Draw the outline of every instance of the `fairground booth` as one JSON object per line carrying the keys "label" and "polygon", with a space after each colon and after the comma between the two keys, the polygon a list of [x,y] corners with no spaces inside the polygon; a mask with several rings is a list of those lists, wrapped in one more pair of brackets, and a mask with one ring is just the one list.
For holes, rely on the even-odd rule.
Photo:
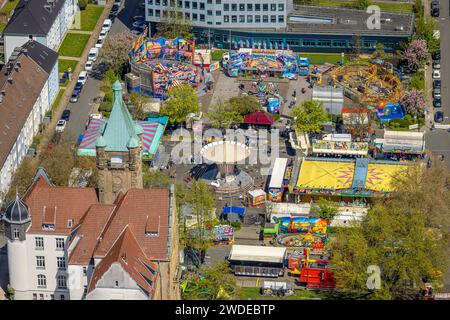
{"label": "fairground booth", "polygon": [[384,138],[378,138],[374,140],[374,145],[373,156],[376,158],[398,160],[410,160],[421,159],[426,155],[425,144],[425,132],[409,132],[384,130]]}
{"label": "fairground booth", "polygon": [[293,187],[292,192],[296,201],[307,202],[316,200],[322,197],[339,202],[352,203],[357,205],[368,201],[372,197],[392,192],[395,188],[396,179],[409,168],[408,164],[391,161],[377,161],[366,158],[346,159],[307,157],[302,160],[296,185]]}
{"label": "fairground booth", "polygon": [[270,77],[292,79],[297,79],[299,68],[296,57],[291,50],[269,50],[259,49],[241,48],[238,52],[231,54],[227,60],[226,67],[227,74],[231,77],[245,76],[246,77]]}
{"label": "fairground booth", "polygon": [[247,193],[244,197],[244,202],[248,205],[252,207],[258,207],[264,205],[266,201],[267,196],[265,191],[261,189],[255,189],[247,192]]}
{"label": "fairground booth", "polygon": [[254,126],[256,127],[260,127],[269,128],[273,125],[274,121],[274,119],[271,115],[266,112],[263,111],[263,110],[259,110],[244,116],[243,121],[244,125],[248,127]]}
{"label": "fairground booth", "polygon": [[368,143],[364,142],[356,142],[352,141],[352,136],[349,134],[330,134],[325,136],[321,139],[312,139],[312,155],[316,156],[335,157],[367,157],[368,153],[369,147]]}
{"label": "fairground booth", "polygon": [[292,172],[292,166],[288,162],[288,158],[276,158],[272,169],[270,181],[268,187],[268,200],[276,202],[280,202],[283,200],[283,196],[284,192],[288,189],[289,182]]}
{"label": "fairground booth", "polygon": [[130,55],[131,72],[135,77],[127,76],[127,88],[129,92],[139,92],[161,99],[166,99],[168,91],[173,87],[183,84],[188,84],[196,89],[203,83],[204,75],[201,68],[194,65],[194,61],[201,64],[202,58],[197,56],[194,60],[195,51],[195,42],[187,40],[181,37],[169,40],[162,38],[151,39],[140,36],[134,41]]}

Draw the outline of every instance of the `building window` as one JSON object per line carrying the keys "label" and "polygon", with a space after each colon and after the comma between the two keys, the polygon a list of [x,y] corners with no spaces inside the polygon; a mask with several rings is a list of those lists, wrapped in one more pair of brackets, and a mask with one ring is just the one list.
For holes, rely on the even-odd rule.
{"label": "building window", "polygon": [[263,11],[268,11],[269,7],[269,5],[267,4],[263,4]]}
{"label": "building window", "polygon": [[212,16],[212,10],[207,10],[207,14],[208,16]]}
{"label": "building window", "polygon": [[248,5],[247,3],[247,11],[253,11],[253,4],[249,3]]}
{"label": "building window", "polygon": [[57,278],[57,284],[58,288],[62,289],[66,289],[67,287],[67,279],[65,275],[58,275]]}
{"label": "building window", "polygon": [[40,275],[37,275],[38,285],[39,288],[46,288],[46,276],[42,274],[38,274]]}
{"label": "building window", "polygon": [[148,9],[148,16],[153,16],[154,14],[154,10],[152,9]]}
{"label": "building window", "polygon": [[44,250],[44,241],[43,237],[36,237],[35,240],[35,246],[36,248],[34,249],[40,250]]}
{"label": "building window", "polygon": [[278,11],[284,11],[284,5],[285,4],[282,3],[278,4]]}
{"label": "building window", "polygon": [[221,4],[221,0],[216,0],[216,4]]}
{"label": "building window", "polygon": [[237,16],[236,15],[232,15],[231,18],[231,22],[233,23],[237,23]]}
{"label": "building window", "polygon": [[317,46],[322,47],[330,47],[331,45],[331,41],[329,40],[318,40],[317,42]]}
{"label": "building window", "polygon": [[204,10],[205,8],[205,4],[201,2],[200,3],[200,10]]}
{"label": "building window", "polygon": [[212,4],[212,0],[207,0],[207,2],[208,4]]}
{"label": "building window", "polygon": [[302,43],[303,46],[310,47],[314,47],[316,45],[315,40],[303,40]]}
{"label": "building window", "polygon": [[87,275],[87,267],[83,266],[82,269],[84,277],[85,276]]}
{"label": "building window", "polygon": [[177,6],[178,8],[182,8],[183,4],[183,1],[182,0],[178,0],[177,2]]}
{"label": "building window", "polygon": [[119,282],[117,281],[115,281],[115,287],[118,287],[119,286]]}
{"label": "building window", "polygon": [[245,23],[245,15],[240,15],[239,18],[239,23]]}
{"label": "building window", "polygon": [[217,25],[221,25],[222,23],[217,21],[216,24]]}
{"label": "building window", "polygon": [[44,294],[39,294],[39,300],[44,300]]}
{"label": "building window", "polygon": [[189,10],[190,6],[190,2],[189,1],[185,1],[185,8],[188,8]]}
{"label": "building window", "polygon": [[54,300],[54,294],[50,294],[51,301],[52,300]]}
{"label": "building window", "polygon": [[59,250],[63,250],[64,248],[64,238],[56,238],[56,249]]}
{"label": "building window", "polygon": [[43,256],[36,256],[36,267],[39,269],[45,269],[45,257]]}
{"label": "building window", "polygon": [[197,9],[198,7],[198,3],[196,2],[192,2],[192,9]]}
{"label": "building window", "polygon": [[255,15],[255,23],[261,23],[261,16],[259,15]]}
{"label": "building window", "polygon": [[268,15],[263,15],[263,23],[268,23],[269,21]]}
{"label": "building window", "polygon": [[231,10],[233,11],[237,11],[237,4],[231,4]]}
{"label": "building window", "polygon": [[163,0],[162,4],[163,6],[167,6],[168,2],[167,0]]}
{"label": "building window", "polygon": [[229,23],[229,15],[224,15],[223,20],[224,23]]}
{"label": "building window", "polygon": [[60,295],[60,300],[65,300],[65,295]]}
{"label": "building window", "polygon": [[37,300],[37,294],[35,293],[33,293],[33,300]]}
{"label": "building window", "polygon": [[160,17],[160,10],[155,10],[155,15],[156,17]]}
{"label": "building window", "polygon": [[272,4],[270,5],[271,11],[276,11],[277,9],[277,8],[276,4]]}
{"label": "building window", "polygon": [[14,240],[18,240],[20,236],[20,233],[18,228],[14,228],[13,231],[13,238]]}
{"label": "building window", "polygon": [[224,11],[229,11],[229,4],[224,4],[224,8],[223,6]]}
{"label": "building window", "polygon": [[65,257],[57,257],[57,265],[58,269],[66,269]]}
{"label": "building window", "polygon": [[87,293],[87,285],[84,285],[84,287],[83,294],[86,295]]}
{"label": "building window", "polygon": [[278,18],[278,22],[280,23],[284,23],[284,16],[283,15],[279,15]]}
{"label": "building window", "polygon": [[275,15],[271,15],[270,21],[272,22],[270,23],[276,23],[277,21],[277,17]]}
{"label": "building window", "polygon": [[255,4],[255,11],[261,11],[261,4]]}
{"label": "building window", "polygon": [[205,20],[205,15],[204,14],[200,14],[200,21],[204,22]]}
{"label": "building window", "polygon": [[159,0],[155,0],[155,4],[158,6],[162,5],[161,4],[161,1]]}
{"label": "building window", "polygon": [[221,11],[220,10],[216,10],[216,16],[221,16]]}
{"label": "building window", "polygon": [[245,11],[245,4],[241,4],[243,3],[239,4],[239,11]]}
{"label": "building window", "polygon": [[252,15],[248,15],[247,18],[247,23],[252,23],[253,21],[253,16]]}

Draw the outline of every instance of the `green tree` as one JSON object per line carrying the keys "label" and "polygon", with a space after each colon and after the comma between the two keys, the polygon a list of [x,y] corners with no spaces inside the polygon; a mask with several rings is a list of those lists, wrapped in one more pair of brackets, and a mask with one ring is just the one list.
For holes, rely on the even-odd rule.
{"label": "green tree", "polygon": [[432,169],[426,169],[420,166],[414,167],[398,177],[396,191],[387,198],[379,198],[360,223],[356,223],[353,228],[342,228],[338,229],[333,245],[333,261],[331,267],[334,272],[338,288],[343,291],[365,294],[370,293],[367,284],[368,278],[367,269],[371,264],[380,267],[381,288],[373,293],[369,298],[380,299],[410,299],[415,297],[415,293],[423,287],[424,282],[432,283],[434,289],[442,288],[442,273],[448,266],[448,235],[449,227],[447,214],[450,210],[448,183],[450,174],[442,163],[432,164]]}
{"label": "green tree", "polygon": [[207,114],[207,117],[212,125],[216,127],[225,128],[229,128],[232,123],[237,122],[242,122],[242,117],[240,113],[232,109],[230,105],[227,101],[225,102],[220,101],[212,108],[211,108]]}
{"label": "green tree", "polygon": [[193,39],[192,29],[193,29],[191,20],[185,18],[183,13],[178,11],[173,7],[167,10],[168,14],[169,13],[166,17],[162,17],[161,21],[157,25],[157,36],[159,36],[168,39],[174,39],[178,37],[182,37],[186,39]]}
{"label": "green tree", "polygon": [[235,277],[233,275],[227,261],[220,261],[212,266],[201,266],[199,274],[188,274],[184,284],[185,290],[183,290],[182,299],[197,300],[230,300],[236,293],[237,289]]}
{"label": "green tree", "polygon": [[129,108],[134,120],[145,120],[146,116],[144,109],[145,104],[149,103],[151,100],[150,96],[140,94],[135,92],[131,93],[130,98],[131,105],[129,105]]}
{"label": "green tree", "polygon": [[132,34],[128,30],[123,32],[119,33],[108,36],[105,40],[99,55],[99,59],[100,63],[104,65],[104,67],[108,69],[112,69],[116,74],[122,74],[122,71],[128,66],[129,53],[131,49],[133,38]]}
{"label": "green tree", "polygon": [[88,4],[88,0],[78,0],[78,5],[80,9],[81,10],[85,10]]}
{"label": "green tree", "polygon": [[46,151],[42,155],[42,159],[41,166],[45,169],[53,183],[58,186],[67,186],[68,184],[71,173],[76,164],[73,147],[72,149],[71,145],[67,141],[63,141],[58,144],[54,144],[50,143]]}
{"label": "green tree", "polygon": [[338,212],[339,207],[337,203],[323,198],[321,198],[311,207],[311,212],[314,216],[325,219],[332,220]]}
{"label": "green tree", "polygon": [[161,113],[169,117],[169,122],[174,123],[182,123],[186,120],[186,116],[190,113],[199,113],[199,102],[198,97],[195,91],[189,84],[184,84],[177,87],[171,89],[168,94],[168,100],[164,104],[162,108]]}
{"label": "green tree", "polygon": [[329,116],[323,106],[322,102],[314,101],[305,101],[301,104],[294,107],[292,111],[293,123],[298,130],[302,132],[312,132],[317,133],[321,132],[322,125],[329,120]]}
{"label": "green tree", "polygon": [[417,18],[416,25],[416,35],[418,39],[425,40],[427,43],[428,51],[432,54],[438,50],[440,46],[440,41],[434,37],[434,33],[438,28],[436,21],[430,17],[422,17]]}
{"label": "green tree", "polygon": [[143,165],[143,184],[144,188],[169,188],[170,184],[170,178],[165,173],[158,170],[150,170],[146,167],[148,166]]}
{"label": "green tree", "polygon": [[215,200],[214,195],[206,182],[201,180],[192,182],[189,189],[186,193],[185,198],[185,204],[189,206],[191,210],[191,214],[195,217],[196,224],[188,230],[185,225],[182,227],[180,238],[183,246],[201,254],[202,261],[207,249],[212,245],[212,239],[208,231],[211,229],[215,218],[212,214],[215,207]]}
{"label": "green tree", "polygon": [[232,110],[239,113],[242,116],[249,114],[261,109],[261,105],[259,101],[253,96],[236,96],[229,99],[228,102],[231,107]]}
{"label": "green tree", "polygon": [[33,178],[36,173],[38,164],[36,160],[29,158],[25,158],[17,169],[13,175],[8,191],[3,198],[4,200],[3,204],[8,205],[15,197],[17,191],[19,195],[23,195],[27,188],[31,183]]}
{"label": "green tree", "polygon": [[369,0],[357,0],[355,3],[355,8],[362,10],[364,10],[371,5],[372,5],[372,2]]}

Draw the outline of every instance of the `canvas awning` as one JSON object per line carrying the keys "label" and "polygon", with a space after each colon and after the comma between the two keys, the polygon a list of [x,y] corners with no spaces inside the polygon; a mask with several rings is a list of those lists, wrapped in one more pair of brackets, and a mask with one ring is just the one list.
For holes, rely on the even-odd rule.
{"label": "canvas awning", "polygon": [[274,118],[267,113],[261,110],[260,110],[244,116],[244,123],[247,124],[267,125],[272,125],[274,122]]}

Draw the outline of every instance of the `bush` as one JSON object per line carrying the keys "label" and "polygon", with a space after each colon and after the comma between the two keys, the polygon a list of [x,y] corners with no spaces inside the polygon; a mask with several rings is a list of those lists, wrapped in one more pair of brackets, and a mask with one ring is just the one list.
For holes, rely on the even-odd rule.
{"label": "bush", "polygon": [[241,228],[241,223],[239,222],[231,222],[231,225],[234,229],[234,231],[240,230]]}
{"label": "bush", "polygon": [[108,101],[102,101],[99,106],[98,110],[101,112],[111,112],[112,108],[112,104]]}
{"label": "bush", "polygon": [[88,4],[88,0],[80,0],[78,1],[78,5],[80,9],[81,10],[85,10]]}

